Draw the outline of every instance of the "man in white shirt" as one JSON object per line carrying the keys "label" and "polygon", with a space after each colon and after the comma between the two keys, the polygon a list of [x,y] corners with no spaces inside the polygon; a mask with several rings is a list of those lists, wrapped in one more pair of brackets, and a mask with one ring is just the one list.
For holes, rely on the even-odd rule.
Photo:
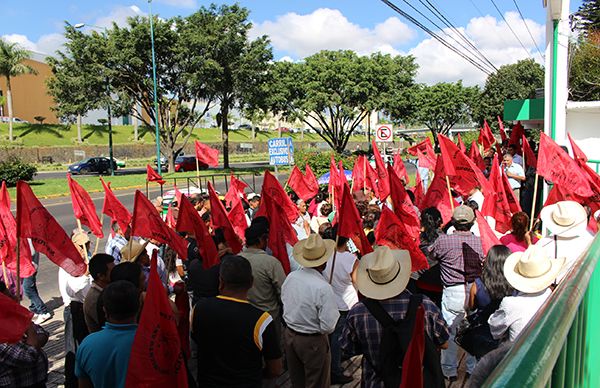
{"label": "man in white shirt", "polygon": [[510,185],[518,201],[520,197],[520,192],[521,184],[526,180],[524,170],[522,166],[514,162],[513,156],[509,154],[505,154],[502,163],[504,168],[504,172],[508,179]]}
{"label": "man in white shirt", "polygon": [[509,144],[508,152],[513,158],[513,162],[521,166],[522,167],[524,167],[524,163],[523,158],[521,155],[517,154],[517,147],[515,144],[511,144],[510,146]]}
{"label": "man in white shirt", "polygon": [[321,276],[328,260],[332,255],[335,248],[335,242],[330,240],[324,240],[317,234],[312,234],[306,239],[298,242],[294,247],[294,257],[304,268],[293,272],[289,274],[282,286],[283,317],[286,327],[284,334],[284,344],[291,382],[294,388],[309,387],[321,387],[325,388],[330,386],[330,374],[331,356],[328,338],[328,334],[333,332],[339,317],[338,308],[332,286]]}

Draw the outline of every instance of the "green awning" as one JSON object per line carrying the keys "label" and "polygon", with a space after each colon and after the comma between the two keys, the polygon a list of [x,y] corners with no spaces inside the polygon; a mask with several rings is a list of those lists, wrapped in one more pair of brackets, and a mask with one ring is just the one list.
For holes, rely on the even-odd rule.
{"label": "green awning", "polygon": [[504,110],[503,121],[517,121],[540,120],[544,120],[544,98],[538,99],[512,100],[506,100],[504,103]]}

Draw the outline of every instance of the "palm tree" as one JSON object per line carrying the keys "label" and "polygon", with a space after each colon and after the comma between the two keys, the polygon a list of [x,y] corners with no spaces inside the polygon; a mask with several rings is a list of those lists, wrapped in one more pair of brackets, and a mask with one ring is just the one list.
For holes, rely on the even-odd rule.
{"label": "palm tree", "polygon": [[25,74],[38,74],[31,66],[23,63],[25,60],[30,58],[30,52],[22,48],[18,44],[8,42],[1,38],[0,39],[0,75],[6,78],[7,89],[6,92],[6,99],[8,107],[9,121],[9,141],[13,142],[13,112],[12,101],[11,78],[14,77]]}

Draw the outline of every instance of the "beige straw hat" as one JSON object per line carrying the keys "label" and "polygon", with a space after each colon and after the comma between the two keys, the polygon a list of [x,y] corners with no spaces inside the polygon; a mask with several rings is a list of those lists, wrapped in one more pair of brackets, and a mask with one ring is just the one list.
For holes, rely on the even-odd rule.
{"label": "beige straw hat", "polygon": [[327,262],[332,255],[335,249],[335,242],[331,240],[323,240],[319,234],[311,234],[308,238],[300,241],[293,246],[293,255],[295,260],[304,267],[310,268],[317,267]]}
{"label": "beige straw hat", "polygon": [[411,271],[411,261],[409,252],[405,250],[392,250],[388,247],[384,246],[377,246],[374,251],[362,257],[358,267],[357,274],[356,285],[361,294],[369,298],[380,300],[391,298],[401,293],[406,287],[410,277]]}
{"label": "beige straw hat", "polygon": [[124,245],[121,249],[121,261],[128,261],[135,262],[138,258],[145,251],[148,241],[142,244],[136,240],[133,240]]}
{"label": "beige straw hat", "polygon": [[553,259],[547,256],[543,248],[537,245],[533,245],[523,252],[516,252],[510,255],[506,260],[504,266],[504,275],[511,286],[524,293],[536,293],[542,291],[551,285],[554,281],[565,263],[565,258]]}
{"label": "beige straw hat", "polygon": [[553,234],[563,237],[575,237],[580,235],[585,232],[587,225],[587,213],[582,205],[574,201],[561,201],[543,208],[540,213],[540,217],[543,223],[544,227],[548,228]]}

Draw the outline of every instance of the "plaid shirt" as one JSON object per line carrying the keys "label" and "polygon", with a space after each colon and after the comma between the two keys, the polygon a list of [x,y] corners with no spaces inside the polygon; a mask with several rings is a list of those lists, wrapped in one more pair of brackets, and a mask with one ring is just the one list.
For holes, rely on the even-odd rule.
{"label": "plaid shirt", "polygon": [[46,354],[44,352],[22,342],[14,344],[0,343],[0,387],[26,387],[46,381],[48,370],[48,362]]}
{"label": "plaid shirt", "polygon": [[[383,383],[376,375],[373,366],[378,369],[379,351],[379,346],[384,329],[361,301],[352,307],[347,316],[346,322],[341,335],[341,349],[345,358],[363,354],[361,387],[383,387]],[[425,329],[435,345],[440,346],[448,341],[449,337],[448,327],[436,305],[424,296],[422,304],[425,312]],[[406,289],[399,296],[379,302],[395,321],[405,318],[408,309],[411,293]]]}
{"label": "plaid shirt", "polygon": [[456,231],[450,235],[442,235],[431,245],[430,250],[431,258],[440,261],[441,281],[444,286],[450,286],[472,282],[481,275],[482,267],[484,256],[480,237],[476,236],[471,231]]}

